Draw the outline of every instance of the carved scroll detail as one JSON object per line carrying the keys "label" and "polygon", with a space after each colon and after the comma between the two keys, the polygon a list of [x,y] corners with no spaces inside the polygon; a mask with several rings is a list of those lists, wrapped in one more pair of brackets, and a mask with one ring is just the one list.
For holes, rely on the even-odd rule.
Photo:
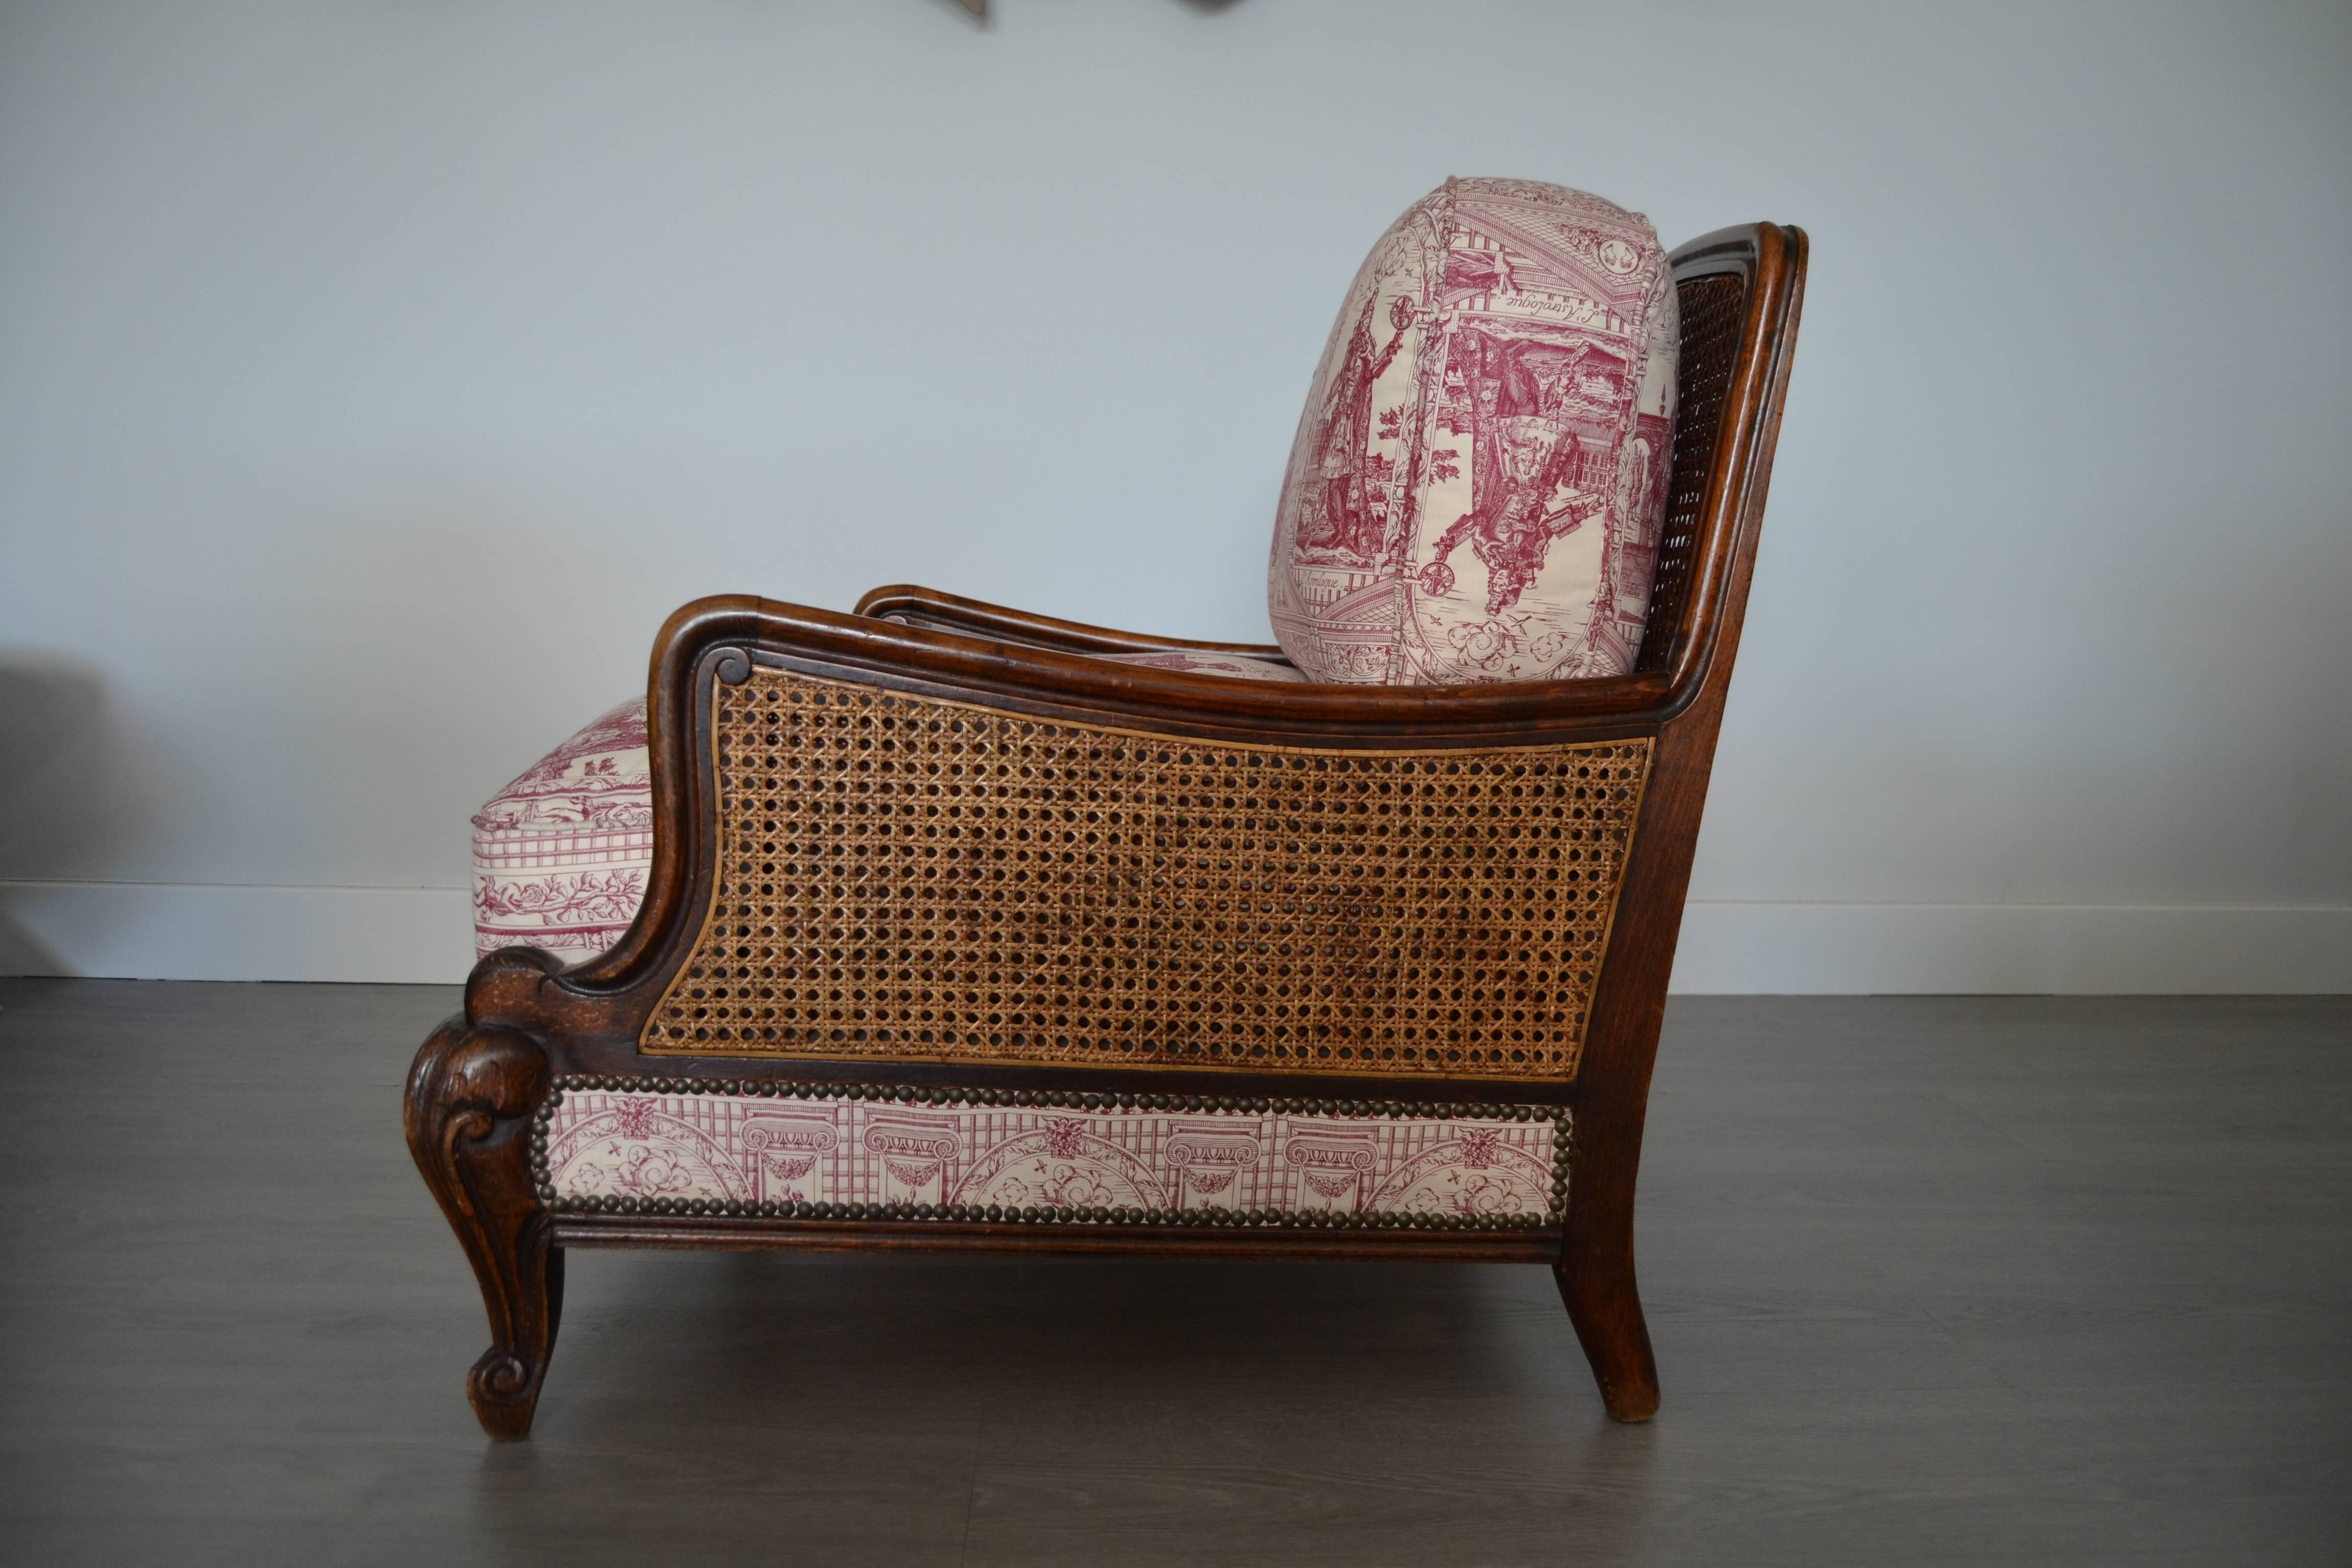
{"label": "carved scroll detail", "polygon": [[563,1258],[551,1243],[551,1217],[534,1189],[530,1160],[535,1112],[547,1096],[551,1074],[545,1049],[521,1032],[450,1021],[427,1040],[417,1055],[408,1082],[403,1120],[412,1155],[474,1267],[490,1324],[492,1343],[468,1372],[467,1394],[484,1430],[497,1439],[527,1436],[560,1319]]}

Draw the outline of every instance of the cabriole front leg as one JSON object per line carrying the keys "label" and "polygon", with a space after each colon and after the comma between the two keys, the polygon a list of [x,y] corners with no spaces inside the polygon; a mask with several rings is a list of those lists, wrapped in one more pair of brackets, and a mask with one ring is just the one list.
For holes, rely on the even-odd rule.
{"label": "cabriole front leg", "polygon": [[469,1028],[460,1018],[442,1026],[420,1049],[407,1084],[404,1121],[413,1156],[475,1268],[489,1321],[492,1343],[467,1374],[467,1395],[483,1427],[494,1439],[527,1436],[556,1331],[561,1310],[562,1256],[551,1244],[551,1216],[533,1189],[530,1169],[531,1116],[546,1097],[551,1074],[545,1050],[526,1036],[506,1028]]}

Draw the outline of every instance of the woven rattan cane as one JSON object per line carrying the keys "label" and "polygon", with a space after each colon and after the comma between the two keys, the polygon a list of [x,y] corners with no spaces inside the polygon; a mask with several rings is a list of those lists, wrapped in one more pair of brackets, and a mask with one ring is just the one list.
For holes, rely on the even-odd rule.
{"label": "woven rattan cane", "polygon": [[1680,366],[1672,476],[1648,611],[1652,629],[1634,664],[1636,671],[1662,670],[1671,667],[1675,637],[1659,630],[1681,626],[1700,532],[1701,511],[1724,404],[1737,362],[1744,317],[1745,289],[1739,278],[1712,276],[1679,285]]}
{"label": "woven rattan cane", "polygon": [[716,685],[714,721],[720,845],[714,903],[686,965],[646,1025],[644,1049],[683,1054],[1179,1066],[1556,1079],[1573,1076],[1651,753],[1651,742],[1394,754],[1180,742],[1018,716],[761,668],[740,686]]}

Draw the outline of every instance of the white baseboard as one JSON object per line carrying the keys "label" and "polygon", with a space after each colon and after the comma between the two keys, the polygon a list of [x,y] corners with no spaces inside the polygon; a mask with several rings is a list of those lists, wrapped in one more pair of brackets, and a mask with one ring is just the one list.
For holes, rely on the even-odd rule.
{"label": "white baseboard", "polygon": [[[1685,994],[2300,994],[2352,992],[2352,907],[1969,905],[1693,901],[1686,913],[1673,988]],[[470,911],[467,889],[0,882],[0,973],[189,979],[457,984],[471,963]]]}
{"label": "white baseboard", "polygon": [[2352,907],[2021,905],[1694,902],[1687,906],[1672,985],[1678,994],[2337,994],[2352,991]]}

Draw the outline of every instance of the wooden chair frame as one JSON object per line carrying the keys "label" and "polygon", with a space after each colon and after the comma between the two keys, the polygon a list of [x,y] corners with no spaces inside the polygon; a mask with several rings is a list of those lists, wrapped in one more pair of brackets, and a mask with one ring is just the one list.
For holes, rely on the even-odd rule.
{"label": "wooden chair frame", "polygon": [[[560,1319],[564,1250],[573,1247],[982,1249],[1306,1258],[1517,1261],[1549,1265],[1611,1415],[1638,1422],[1658,1408],[1658,1379],[1634,1278],[1633,1215],[1646,1099],[1706,790],[1741,627],[1799,320],[1808,243],[1800,229],[1760,223],[1714,232],[1673,253],[1685,334],[1673,490],[1648,637],[1635,672],[1601,679],[1437,689],[1260,683],[1102,661],[1087,654],[1204,648],[1279,660],[1279,648],[1145,637],[1041,617],[905,585],[876,590],[849,616],[740,595],[699,600],[673,615],[656,640],[648,688],[656,851],[642,910],[617,947],[573,969],[536,950],[511,948],[484,958],[468,978],[464,1008],[425,1042],[406,1086],[404,1125],[418,1166],[475,1267],[493,1337],[467,1379],[473,1408],[495,1438],[527,1435]],[[1651,758],[1573,1076],[1537,1079],[1225,1065],[1180,1069],[1185,1091],[1213,1096],[1361,1096],[1387,1102],[1572,1106],[1574,1194],[1559,1224],[1502,1229],[1102,1223],[1078,1226],[891,1215],[585,1212],[556,1205],[535,1170],[551,1091],[565,1080],[771,1091],[781,1079],[859,1087],[861,1095],[951,1083],[1010,1094],[1150,1092],[1169,1087],[1171,1068],[972,1059],[889,1061],[646,1051],[645,1031],[713,913],[722,822],[713,731],[715,694],[758,668],[1164,740],[1443,754],[1469,748],[1647,739]]]}

